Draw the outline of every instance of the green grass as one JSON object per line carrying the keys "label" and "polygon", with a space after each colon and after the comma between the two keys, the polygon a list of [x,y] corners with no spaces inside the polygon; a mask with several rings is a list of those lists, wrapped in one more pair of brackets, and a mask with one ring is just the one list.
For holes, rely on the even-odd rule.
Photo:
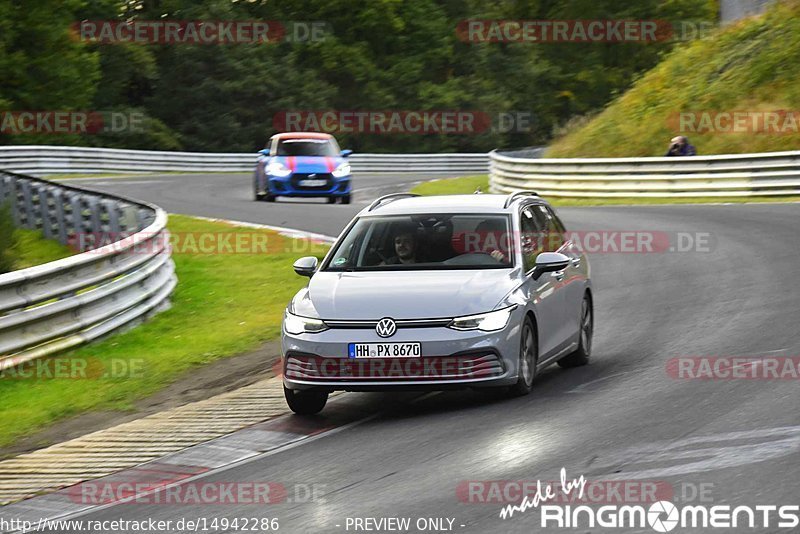
{"label": "green grass", "polygon": [[488,192],[488,175],[477,175],[458,178],[442,179],[424,182],[414,187],[411,192],[423,195],[473,194],[478,188],[484,193]]}
{"label": "green grass", "polygon": [[35,266],[67,257],[74,253],[71,249],[53,240],[45,239],[40,231],[23,229],[15,229],[14,236],[16,242],[14,253],[14,269],[20,269]]}
{"label": "green grass", "polygon": [[[705,197],[686,198],[678,197],[656,198],[629,197],[611,198],[572,198],[547,196],[547,200],[554,206],[584,206],[682,204],[717,203],[787,202],[800,202],[800,196],[778,197]],[[412,189],[413,193],[426,195],[473,194],[478,187],[484,192],[488,192],[488,175],[480,175],[458,178],[444,179],[420,184]]]}
{"label": "green grass", "polygon": [[706,38],[677,47],[657,66],[642,77],[630,90],[613,102],[602,112],[586,120],[576,120],[571,131],[553,143],[547,153],[547,157],[615,157],[662,156],[666,151],[669,139],[677,134],[687,135],[701,154],[745,153],[796,150],[800,144],[800,130],[787,127],[787,133],[762,132],[742,133],[694,132],[681,127],[677,119],[679,112],[793,111],[797,114],[800,107],[800,0],[786,0],[776,4],[762,17],[746,19],[725,27]]}
{"label": "green grass", "polygon": [[[291,267],[294,260],[303,255],[323,255],[328,247],[289,239],[267,230],[234,227],[226,224],[173,215],[168,227],[175,236],[191,234],[198,237],[203,233],[264,234],[267,240],[267,253],[216,254],[190,253],[176,249],[173,254],[179,282],[172,299],[172,307],[132,330],[57,356],[61,360],[88,362],[88,372],[78,373],[79,379],[42,379],[0,378],[0,445],[6,445],[53,422],[91,410],[130,410],[136,400],[155,392],[192,368],[256,348],[262,343],[278,336],[283,310],[291,296],[308,281],[296,275]],[[114,365],[119,369],[135,366],[136,373],[134,377],[104,378],[98,376]]]}

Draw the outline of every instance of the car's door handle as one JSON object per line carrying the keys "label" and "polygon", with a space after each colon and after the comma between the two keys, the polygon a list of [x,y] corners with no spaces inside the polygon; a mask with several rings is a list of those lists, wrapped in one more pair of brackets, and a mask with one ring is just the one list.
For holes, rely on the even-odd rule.
{"label": "car's door handle", "polygon": [[576,267],[580,267],[581,263],[581,258],[573,258],[571,261],[572,266],[578,268]]}

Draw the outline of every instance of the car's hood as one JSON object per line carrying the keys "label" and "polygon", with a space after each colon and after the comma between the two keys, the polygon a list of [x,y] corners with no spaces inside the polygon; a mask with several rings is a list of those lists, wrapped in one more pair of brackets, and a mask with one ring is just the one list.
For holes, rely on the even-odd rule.
{"label": "car's hood", "polygon": [[277,156],[273,159],[282,164],[293,172],[306,174],[307,173],[332,173],[346,158],[338,157],[308,156]]}
{"label": "car's hood", "polygon": [[396,319],[414,319],[455,317],[491,311],[518,283],[510,269],[485,269],[468,271],[350,272],[317,272],[309,283],[308,294],[319,316],[324,319],[351,320],[371,320],[389,317]]}

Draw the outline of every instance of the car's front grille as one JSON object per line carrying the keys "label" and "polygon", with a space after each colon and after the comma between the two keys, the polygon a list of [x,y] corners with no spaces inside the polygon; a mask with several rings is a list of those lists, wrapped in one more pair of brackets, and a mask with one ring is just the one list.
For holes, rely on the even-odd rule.
{"label": "car's front grille", "polygon": [[[332,187],[333,179],[331,174],[327,173],[294,173],[291,178],[291,184],[293,189],[303,191],[327,191]],[[303,185],[303,182],[308,180],[324,181],[324,184],[320,185]]]}
{"label": "car's front grille", "polygon": [[482,379],[500,376],[504,373],[503,363],[497,354],[490,352],[475,353],[436,357],[408,358],[374,358],[364,359],[326,358],[310,355],[291,354],[286,357],[284,372],[286,377],[290,379],[317,381],[366,381],[385,382],[407,380],[419,381],[432,380],[459,380]]}
{"label": "car's front grille", "polygon": [[[452,318],[441,318],[439,319],[405,320],[395,320],[396,328],[419,328],[442,327],[446,327],[452,322]],[[322,320],[329,328],[358,329],[374,329],[380,320]]]}

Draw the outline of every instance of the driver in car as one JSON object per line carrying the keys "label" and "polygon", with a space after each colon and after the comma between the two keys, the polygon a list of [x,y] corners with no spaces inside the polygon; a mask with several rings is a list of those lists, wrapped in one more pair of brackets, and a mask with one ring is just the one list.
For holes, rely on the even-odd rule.
{"label": "driver in car", "polygon": [[483,245],[482,251],[488,253],[492,258],[501,263],[509,261],[506,251],[502,250],[502,243],[507,237],[507,230],[505,225],[492,220],[493,221],[483,221],[477,226],[475,231]]}
{"label": "driver in car", "polygon": [[394,245],[395,255],[388,258],[381,265],[413,264],[417,262],[418,244],[415,233],[414,228],[410,227],[403,227],[395,234],[394,241]]}

